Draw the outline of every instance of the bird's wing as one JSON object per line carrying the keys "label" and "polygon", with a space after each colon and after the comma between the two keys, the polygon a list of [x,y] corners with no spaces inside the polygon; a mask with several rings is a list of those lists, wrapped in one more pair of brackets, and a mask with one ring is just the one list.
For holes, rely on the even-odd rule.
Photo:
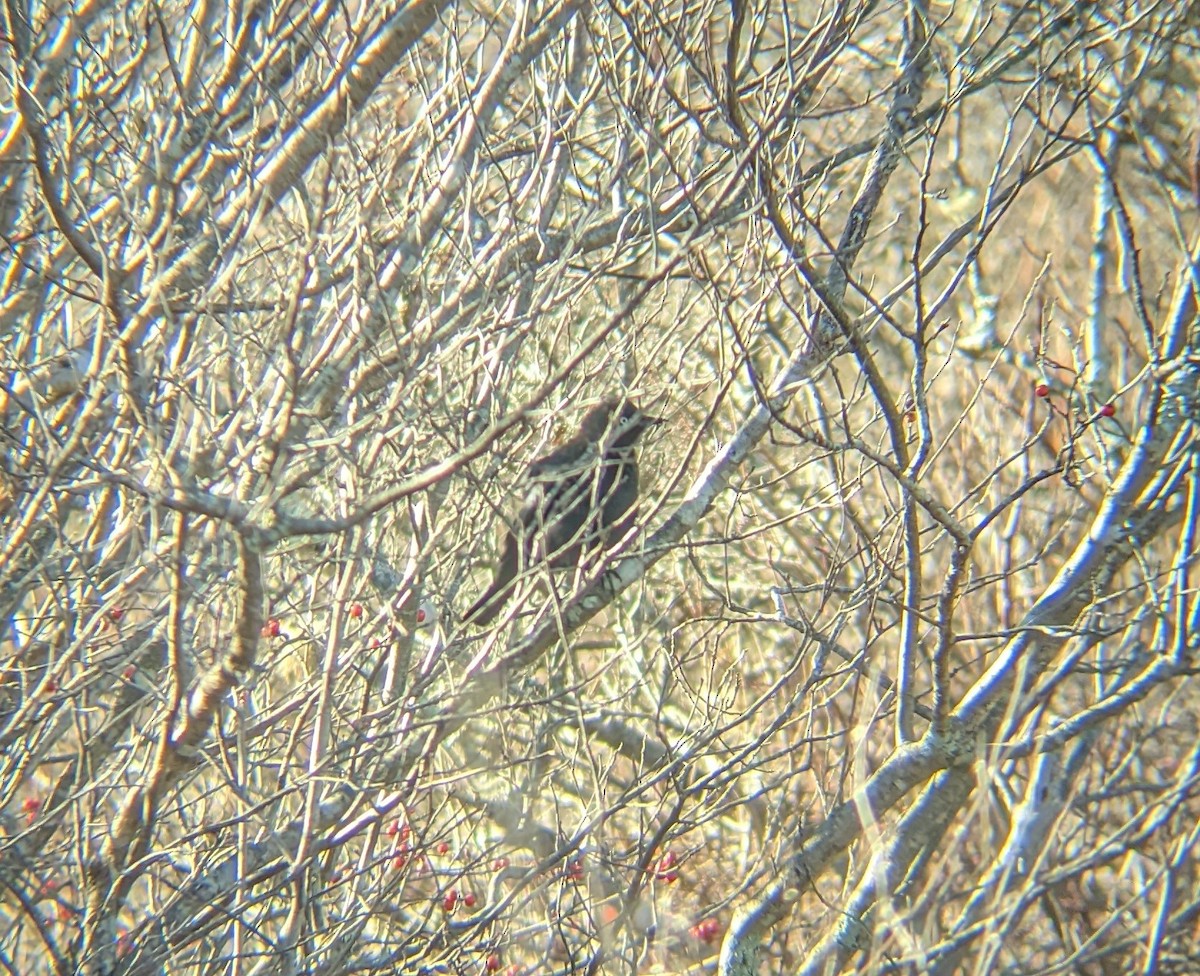
{"label": "bird's wing", "polygon": [[518,524],[526,531],[534,530],[577,504],[592,481],[591,475],[596,469],[598,459],[593,444],[572,440],[534,462],[521,479],[522,501],[518,515]]}
{"label": "bird's wing", "polygon": [[586,442],[570,441],[532,463],[523,479],[530,484],[571,478],[590,470],[595,463],[596,455],[592,445]]}

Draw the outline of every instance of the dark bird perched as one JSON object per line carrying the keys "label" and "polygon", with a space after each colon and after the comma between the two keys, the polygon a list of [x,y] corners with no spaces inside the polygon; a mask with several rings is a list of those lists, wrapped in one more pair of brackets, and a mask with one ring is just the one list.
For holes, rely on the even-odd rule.
{"label": "dark bird perched", "polygon": [[507,602],[520,578],[532,567],[543,565],[555,568],[575,568],[587,554],[606,548],[621,539],[633,525],[639,488],[635,443],[646,429],[662,419],[646,415],[631,401],[613,398],[596,405],[583,419],[579,433],[555,450],[532,463],[523,480],[524,498],[514,527],[507,533],[492,583],[464,616],[466,623],[488,625]]}

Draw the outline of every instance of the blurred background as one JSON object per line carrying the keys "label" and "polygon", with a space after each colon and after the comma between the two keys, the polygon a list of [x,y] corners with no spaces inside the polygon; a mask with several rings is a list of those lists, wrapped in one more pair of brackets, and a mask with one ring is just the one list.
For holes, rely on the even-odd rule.
{"label": "blurred background", "polygon": [[[8,973],[1072,973],[1197,972],[1200,746],[1195,700],[1198,359],[1200,20],[1187,3],[567,2],[5,2],[0,92],[0,966]],[[638,533],[589,578],[549,573],[485,630],[459,623],[485,585],[529,463],[575,432],[588,407],[623,394],[666,420],[642,440]]]}

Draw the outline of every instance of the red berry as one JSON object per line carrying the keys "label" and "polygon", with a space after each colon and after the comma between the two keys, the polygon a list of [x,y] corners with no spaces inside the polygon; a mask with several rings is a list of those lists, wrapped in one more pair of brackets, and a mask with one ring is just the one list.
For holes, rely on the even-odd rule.
{"label": "red berry", "polygon": [[40,810],[41,806],[41,799],[35,796],[28,796],[22,801],[21,810],[31,818],[35,817]]}
{"label": "red berry", "polygon": [[260,632],[261,636],[271,638],[280,636],[281,626],[279,620],[275,618],[269,618],[263,625]]}
{"label": "red berry", "polygon": [[422,624],[426,621],[427,616],[426,612],[424,608],[419,608],[416,613],[416,621],[418,624]]}
{"label": "red berry", "polygon": [[369,641],[368,647],[373,650],[381,647],[381,641],[376,637],[372,637]]}
{"label": "red berry", "polygon": [[710,943],[716,938],[720,931],[720,924],[716,918],[709,918],[701,921],[692,926],[689,931],[693,938],[706,943]]}
{"label": "red berry", "polygon": [[659,859],[654,873],[657,878],[667,883],[672,883],[678,879],[678,873],[673,870],[677,865],[678,861],[677,855],[672,851],[668,851]]}
{"label": "red berry", "polygon": [[566,877],[572,881],[582,881],[584,876],[583,856],[569,862],[566,868]]}
{"label": "red berry", "polygon": [[448,843],[443,841],[436,844],[436,850],[438,854],[443,855],[449,852],[450,847]]}
{"label": "red berry", "polygon": [[401,831],[401,822],[397,820],[389,823],[385,829],[385,834],[390,837],[394,836]]}
{"label": "red berry", "polygon": [[1050,393],[1050,387],[1045,383],[1039,383],[1035,388],[1034,392],[1037,397],[1042,398],[1048,397]]}
{"label": "red berry", "polygon": [[454,909],[458,899],[458,895],[456,890],[452,888],[445,895],[442,902],[442,907],[445,912],[450,912]]}
{"label": "red berry", "polygon": [[350,605],[349,614],[351,618],[357,619],[362,617],[364,611],[362,605],[356,602]]}
{"label": "red berry", "polygon": [[494,860],[492,867],[494,871],[499,871],[508,867],[511,863],[509,857],[499,857]]}
{"label": "red berry", "polygon": [[116,944],[116,955],[118,959],[123,958],[129,954],[133,948],[133,940],[132,935],[126,930],[122,929],[118,931],[118,936]]}
{"label": "red berry", "polygon": [[57,919],[61,922],[69,921],[76,913],[75,909],[66,904],[58,903],[56,907],[56,913]]}
{"label": "red berry", "polygon": [[126,680],[132,680],[136,673],[136,669],[134,665],[130,664],[125,667],[122,672],[122,677]]}
{"label": "red berry", "polygon": [[53,693],[58,691],[59,687],[58,681],[55,678],[51,678],[47,680],[45,688],[48,693]]}
{"label": "red berry", "polygon": [[492,952],[486,958],[485,965],[485,969],[490,972],[496,971],[500,968],[501,962],[498,953]]}
{"label": "red berry", "polygon": [[392,866],[394,870],[402,870],[406,867],[408,860],[407,855],[402,853],[403,854],[397,854],[392,860]]}
{"label": "red berry", "polygon": [[1106,403],[1100,407],[1098,412],[1100,416],[1110,418],[1114,416],[1116,412],[1115,404],[1111,403]]}
{"label": "red berry", "polygon": [[473,908],[476,903],[476,898],[473,892],[468,892],[463,895],[462,901],[466,908]]}
{"label": "red berry", "polygon": [[108,616],[113,622],[117,622],[121,620],[125,612],[123,608],[119,607],[114,607],[109,610]]}

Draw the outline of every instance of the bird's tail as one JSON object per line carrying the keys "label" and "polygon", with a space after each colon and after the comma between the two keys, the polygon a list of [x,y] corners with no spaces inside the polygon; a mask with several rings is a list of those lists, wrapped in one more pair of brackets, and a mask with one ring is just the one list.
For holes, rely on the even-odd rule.
{"label": "bird's tail", "polygon": [[518,572],[518,556],[515,545],[507,545],[503,553],[492,583],[472,606],[466,612],[463,617],[463,622],[476,626],[486,626],[494,620],[511,595]]}
{"label": "bird's tail", "polygon": [[511,581],[502,581],[496,580],[483,594],[464,614],[463,621],[468,624],[476,626],[486,626],[493,621],[506,602],[511,588]]}

